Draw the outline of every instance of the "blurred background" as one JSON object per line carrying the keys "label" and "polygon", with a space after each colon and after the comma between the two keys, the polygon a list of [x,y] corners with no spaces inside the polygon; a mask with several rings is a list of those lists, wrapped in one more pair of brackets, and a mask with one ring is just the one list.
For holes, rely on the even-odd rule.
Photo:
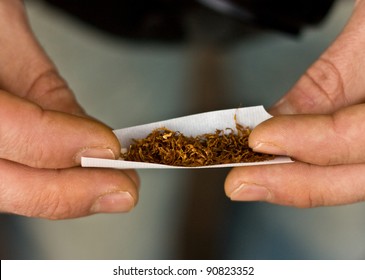
{"label": "blurred background", "polygon": [[[116,9],[106,1],[102,1],[105,8],[93,7],[104,16],[96,19],[86,12],[76,8],[72,3],[81,1],[53,1],[27,0],[25,3],[33,30],[88,113],[114,128],[121,128],[205,111],[263,104],[267,108],[287,91],[307,68],[335,38],[350,16],[354,1],[337,0],[325,18],[320,21],[320,15],[305,22],[296,22],[289,18],[283,22],[277,20],[276,13],[262,17],[267,21],[251,18],[261,10],[245,10],[233,4],[240,1],[225,2],[216,0],[188,1],[164,1],[166,10],[148,10],[146,6],[135,5],[135,13],[147,16],[143,19],[133,16],[126,7]],[[130,214],[97,215],[74,220],[52,221],[4,215],[0,216],[1,259],[258,259],[365,259],[365,204],[313,209],[297,209],[260,203],[235,203],[226,198],[223,188],[224,178],[229,170],[180,171],[174,170],[140,170],[142,185],[139,204]],[[125,21],[112,21],[122,14],[104,14],[106,10],[122,12]],[[83,1],[90,9],[98,1]],[[320,6],[326,1],[317,1]]]}

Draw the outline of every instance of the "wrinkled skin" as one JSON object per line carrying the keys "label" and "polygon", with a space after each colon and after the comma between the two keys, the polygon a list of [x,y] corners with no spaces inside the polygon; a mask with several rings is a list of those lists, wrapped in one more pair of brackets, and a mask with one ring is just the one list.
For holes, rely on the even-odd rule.
{"label": "wrinkled skin", "polygon": [[35,38],[29,26],[21,0],[0,0],[0,121],[0,212],[52,219],[62,219],[79,217],[96,213],[127,212],[137,204],[139,179],[134,171],[122,171],[102,169],[85,169],[80,167],[80,156],[94,156],[114,159],[119,157],[120,145],[109,127],[87,116],[76,100],[72,92],[60,75]]}
{"label": "wrinkled skin", "polygon": [[[122,171],[102,169],[84,169],[79,167],[81,156],[95,156],[113,159],[119,157],[120,146],[109,127],[87,116],[76,100],[73,94],[37,41],[29,27],[22,2],[18,0],[0,0],[0,143],[0,212],[52,219],[63,219],[85,216],[95,213],[126,212],[133,208],[138,200],[139,179],[134,171]],[[292,164],[234,168],[226,178],[225,191],[232,200],[245,201],[259,200],[277,204],[301,207],[310,207],[353,203],[365,200],[365,149],[363,144],[365,139],[365,103],[365,55],[363,51],[365,44],[365,0],[358,0],[355,4],[353,14],[343,31],[334,42],[306,72],[286,95],[272,107],[271,112],[275,117],[259,125],[251,134],[249,144],[256,151],[290,156],[297,161]]]}
{"label": "wrinkled skin", "polygon": [[292,164],[241,168],[233,169],[226,178],[225,187],[226,194],[233,200],[242,201],[264,201],[276,204],[300,207],[310,207],[348,204],[365,200],[365,107],[365,97],[365,1],[360,0],[355,3],[353,14],[342,32],[333,43],[303,75],[288,93],[271,108],[271,113],[276,116],[254,129],[249,139],[249,145],[256,151],[290,156],[296,161]]}

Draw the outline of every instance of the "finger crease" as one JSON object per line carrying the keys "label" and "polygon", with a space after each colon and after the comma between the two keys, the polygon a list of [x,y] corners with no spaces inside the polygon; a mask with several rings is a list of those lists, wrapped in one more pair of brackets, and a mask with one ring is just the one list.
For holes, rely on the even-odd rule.
{"label": "finger crease", "polygon": [[[50,69],[41,73],[33,82],[29,88],[25,93],[24,97],[29,99],[37,97],[37,100],[41,98],[45,95],[63,88],[68,88],[68,87],[65,81],[60,77],[55,69]],[[52,81],[51,83],[49,82]]]}
{"label": "finger crease", "polygon": [[336,109],[338,103],[345,104],[349,104],[345,92],[344,83],[340,72],[336,66],[329,60],[325,58],[320,58],[314,68],[310,69],[304,74],[319,91],[331,104],[334,110]]}

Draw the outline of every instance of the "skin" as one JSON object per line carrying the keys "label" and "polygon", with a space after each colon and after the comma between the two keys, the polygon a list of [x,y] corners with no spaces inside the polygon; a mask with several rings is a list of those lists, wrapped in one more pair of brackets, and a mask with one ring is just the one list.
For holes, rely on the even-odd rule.
{"label": "skin", "polygon": [[333,43],[304,74],[287,94],[272,107],[271,113],[276,116],[254,129],[249,139],[249,144],[255,151],[292,157],[296,163],[271,166],[262,166],[233,169],[226,178],[225,187],[226,194],[234,201],[264,201],[276,204],[299,207],[312,207],[349,204],[365,200],[365,118],[365,51],[365,1],[361,0],[355,2],[353,14],[343,31]]}
{"label": "skin", "polygon": [[28,24],[22,1],[18,0],[0,0],[0,105],[0,212],[50,219],[62,219],[79,217],[97,213],[127,212],[135,206],[138,200],[139,179],[134,171],[123,171],[103,169],[87,169],[79,167],[81,156],[90,156],[114,159],[120,156],[120,144],[109,127],[87,116],[76,100],[73,93],[60,75],[35,38]]}
{"label": "skin", "polygon": [[[114,159],[119,156],[120,145],[109,127],[87,116],[76,100],[73,93],[62,78],[33,35],[26,18],[22,0],[0,0],[0,105],[0,212],[52,219],[62,219],[79,217],[97,213],[127,212],[137,204],[139,180],[135,172],[103,169],[85,169],[79,167],[81,156],[94,156]],[[365,43],[365,0],[357,0],[352,17],[337,39],[306,72],[293,87],[270,111],[276,116],[258,126],[251,134],[249,144],[256,151],[290,156],[296,160],[294,164],[234,168],[227,177],[225,184],[225,193],[234,201],[261,201],[298,207],[310,207],[353,203],[365,200],[365,155],[364,150],[365,126],[362,121],[365,116],[365,73],[365,56],[363,51]]]}

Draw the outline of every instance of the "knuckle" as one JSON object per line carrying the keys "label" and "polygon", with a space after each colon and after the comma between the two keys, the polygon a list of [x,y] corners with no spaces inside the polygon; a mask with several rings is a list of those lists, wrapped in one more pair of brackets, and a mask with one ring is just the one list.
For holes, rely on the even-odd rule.
{"label": "knuckle", "polygon": [[29,135],[24,135],[23,137],[19,137],[17,134],[7,133],[5,137],[1,137],[0,142],[1,146],[0,150],[1,158],[17,162],[28,165],[33,165],[26,159],[33,158],[31,160],[39,158],[31,155],[33,151],[32,146],[33,141],[30,139]]}
{"label": "knuckle", "polygon": [[45,164],[48,160],[45,153],[44,149],[44,145],[39,145],[39,141],[33,133],[29,133],[20,137],[14,135],[1,142],[2,148],[2,157],[16,162],[37,168],[44,168]]}
{"label": "knuckle", "polygon": [[94,202],[92,192],[90,196],[90,188],[84,188],[82,183],[79,185],[79,177],[71,174],[79,174],[73,172],[72,169],[62,170],[39,170],[31,168],[8,161],[0,159],[0,212],[10,213],[18,215],[55,220],[85,216],[90,214],[90,206]]}
{"label": "knuckle", "polygon": [[[352,139],[347,135],[351,135],[349,129],[351,129],[346,119],[342,113],[337,112],[331,116],[332,124],[331,128],[333,132],[334,136],[334,140],[330,141],[337,146],[332,150],[332,154],[327,165],[332,165],[342,163],[340,164],[345,164],[351,162],[351,157],[352,159],[351,152],[351,147]],[[359,128],[355,128],[356,131]]]}
{"label": "knuckle", "polygon": [[316,191],[309,191],[307,199],[307,208],[313,208],[326,205],[325,204],[325,199],[324,195],[320,192]]}
{"label": "knuckle", "polygon": [[334,106],[340,102],[346,101],[344,87],[344,85],[340,71],[337,69],[336,65],[329,60],[324,58],[320,58],[306,73],[308,77],[312,82],[313,87],[317,88],[317,93],[321,94],[324,100],[326,100]]}
{"label": "knuckle", "polygon": [[[18,102],[10,103],[9,107],[14,111],[18,108],[20,109],[20,113],[11,113],[5,112],[5,115],[8,119],[0,124],[0,157],[9,160],[33,167],[43,167],[42,163],[44,158],[48,154],[44,151],[46,147],[39,137],[44,134],[42,131],[43,127],[42,123],[42,119],[44,115],[44,111],[34,104],[25,102],[17,103]],[[27,117],[27,121],[23,120]]]}
{"label": "knuckle", "polygon": [[313,106],[320,105],[322,107],[326,106],[330,110],[334,110],[338,108],[341,104],[347,104],[346,94],[345,92],[343,79],[340,72],[334,63],[329,60],[322,57],[311,66],[305,73],[303,77],[305,82],[301,83],[304,88],[301,89],[302,93],[307,100],[308,104],[315,105]]}
{"label": "knuckle", "polygon": [[309,191],[302,194],[303,195],[296,197],[298,198],[293,201],[293,206],[297,207],[295,208],[306,209],[313,208],[325,205],[325,200],[323,196],[319,193],[314,191],[310,191],[309,189]]}
{"label": "knuckle", "polygon": [[43,191],[43,192],[32,195],[28,201],[28,202],[24,203],[20,214],[30,217],[45,218],[45,219],[54,220],[64,219],[73,216],[73,210],[72,205],[65,200],[58,192]]}
{"label": "knuckle", "polygon": [[52,68],[50,69],[40,73],[34,80],[33,82],[25,94],[25,97],[30,99],[34,99],[36,100],[41,98],[45,95],[60,88],[64,88],[68,86],[67,85],[65,81],[60,77],[58,73],[55,69]]}
{"label": "knuckle", "polygon": [[85,114],[84,110],[80,107],[74,95],[69,87],[67,83],[59,74],[56,69],[52,68],[45,71],[38,75],[38,76],[33,83],[26,92],[25,95],[26,98],[39,104],[42,108],[62,111],[67,112],[72,114],[83,115]]}

